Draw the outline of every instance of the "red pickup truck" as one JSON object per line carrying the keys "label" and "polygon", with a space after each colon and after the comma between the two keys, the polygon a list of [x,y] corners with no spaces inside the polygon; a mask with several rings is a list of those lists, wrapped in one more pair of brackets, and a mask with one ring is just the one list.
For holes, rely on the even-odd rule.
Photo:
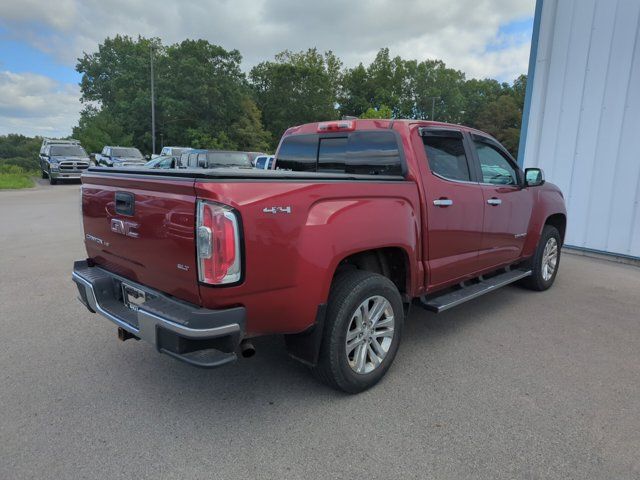
{"label": "red pickup truck", "polygon": [[348,392],[359,392],[375,384],[389,368],[399,347],[404,321],[413,302],[437,313],[515,281],[535,290],[547,290],[555,280],[566,226],[566,212],[562,193],[536,169],[521,170],[507,151],[492,137],[480,131],[456,125],[410,120],[346,120],[303,125],[287,129],[276,152],[276,170],[226,168],[155,170],[91,167],[82,177],[82,209],[87,259],[74,263],[73,277],[85,306],[117,324],[120,339],[135,338],[150,342],[159,351],[199,367],[216,367],[235,360],[237,351],[248,357],[254,352],[250,338],[283,333],[288,353],[311,367],[325,383]]}

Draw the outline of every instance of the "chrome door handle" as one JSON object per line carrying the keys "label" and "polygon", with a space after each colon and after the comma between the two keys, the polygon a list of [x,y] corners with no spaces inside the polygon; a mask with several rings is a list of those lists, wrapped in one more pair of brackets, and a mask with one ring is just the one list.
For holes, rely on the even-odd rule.
{"label": "chrome door handle", "polygon": [[450,199],[445,198],[441,198],[439,199],[433,200],[433,204],[436,206],[441,207],[447,207],[453,205],[453,201]]}
{"label": "chrome door handle", "polygon": [[501,205],[502,201],[501,199],[497,198],[491,198],[487,200],[487,203],[490,205],[496,206]]}

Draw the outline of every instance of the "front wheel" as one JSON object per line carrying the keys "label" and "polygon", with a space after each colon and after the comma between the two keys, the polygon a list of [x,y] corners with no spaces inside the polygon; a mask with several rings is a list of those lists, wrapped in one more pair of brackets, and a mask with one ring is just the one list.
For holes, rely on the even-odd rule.
{"label": "front wheel", "polygon": [[57,179],[52,177],[50,173],[49,174],[49,179],[50,185],[56,185],[57,183]]}
{"label": "front wheel", "polygon": [[544,291],[551,287],[558,273],[562,241],[560,234],[557,228],[551,225],[545,225],[543,230],[535,253],[531,261],[532,275],[524,279],[522,284],[528,288],[538,291]]}
{"label": "front wheel", "polygon": [[395,285],[387,278],[379,274],[357,270],[350,270],[337,276],[331,289],[319,360],[314,372],[323,382],[334,388],[350,393],[357,393],[372,387],[383,377],[393,361],[399,346],[404,320],[404,311],[401,297]]}

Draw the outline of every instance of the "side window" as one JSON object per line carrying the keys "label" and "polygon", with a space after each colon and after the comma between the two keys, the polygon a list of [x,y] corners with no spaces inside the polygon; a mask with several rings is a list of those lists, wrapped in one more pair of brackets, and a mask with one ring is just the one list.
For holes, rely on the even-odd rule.
{"label": "side window", "polygon": [[471,181],[470,173],[464,146],[462,133],[454,131],[428,131],[423,134],[423,140],[426,154],[430,169],[434,173],[446,179],[457,181]]}
{"label": "side window", "polygon": [[518,177],[515,169],[508,159],[504,157],[502,153],[491,145],[482,141],[474,140],[482,173],[482,183],[501,185],[518,185]]}
{"label": "side window", "polygon": [[318,140],[318,135],[293,135],[284,138],[279,150],[277,160],[277,169],[299,171],[315,171],[316,167]]}
{"label": "side window", "polygon": [[189,155],[189,161],[188,166],[192,168],[196,168],[197,166],[197,154],[194,153]]}

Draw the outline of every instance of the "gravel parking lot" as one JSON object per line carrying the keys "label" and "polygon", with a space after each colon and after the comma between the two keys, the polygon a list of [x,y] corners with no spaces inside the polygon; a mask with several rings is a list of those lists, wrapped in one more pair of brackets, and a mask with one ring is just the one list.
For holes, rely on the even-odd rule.
{"label": "gravel parking lot", "polygon": [[287,357],[281,337],[257,340],[257,356],[218,370],[198,370],[159,354],[143,342],[117,342],[115,325],[89,312],[76,300],[76,289],[70,278],[73,260],[84,257],[78,202],[79,185],[49,186],[41,183],[37,189],[0,193],[0,439],[0,479],[41,478],[344,478],[631,479],[640,477],[640,268],[565,254],[556,284],[549,292],[535,293],[512,286],[437,316],[416,308],[410,315],[399,354],[387,377],[376,388],[355,397],[337,393],[316,382],[303,366]]}

